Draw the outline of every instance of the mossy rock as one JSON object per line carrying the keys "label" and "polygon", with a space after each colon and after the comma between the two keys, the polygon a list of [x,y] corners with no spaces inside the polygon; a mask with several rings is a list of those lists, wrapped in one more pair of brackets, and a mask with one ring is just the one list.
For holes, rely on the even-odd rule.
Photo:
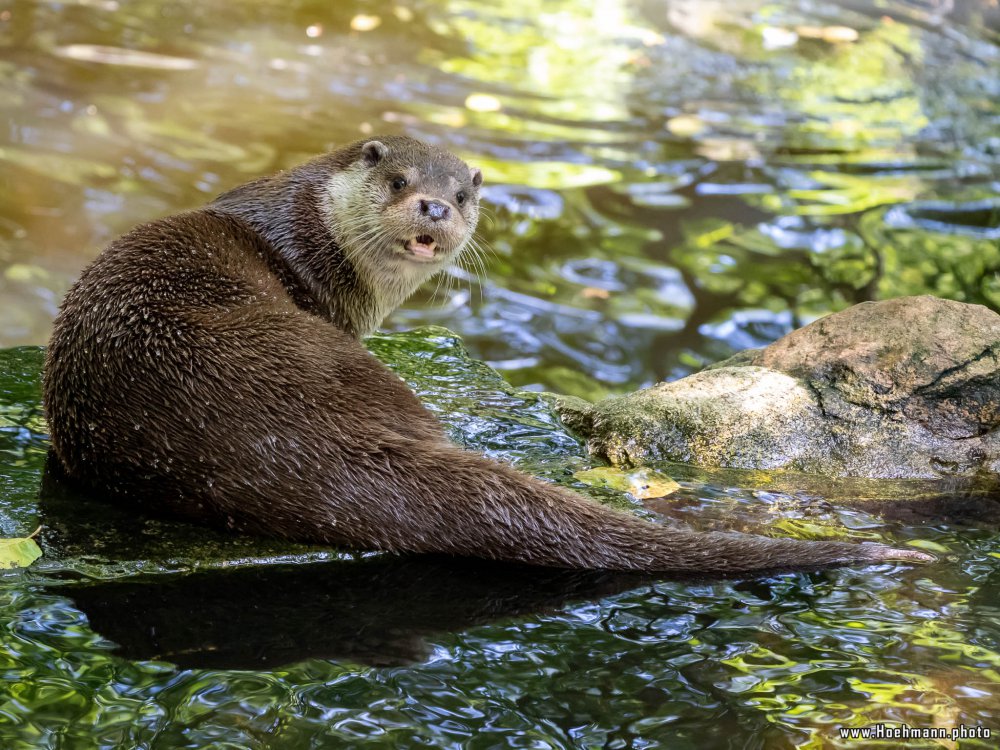
{"label": "mossy rock", "polygon": [[662,459],[704,466],[762,470],[788,469],[831,477],[918,478],[995,475],[1000,471],[1000,316],[984,307],[922,296],[858,305],[804,327],[761,350],[747,352],[686,378],[592,404],[576,399],[559,399],[556,404],[566,424],[586,439],[591,453],[616,465],[632,466]]}

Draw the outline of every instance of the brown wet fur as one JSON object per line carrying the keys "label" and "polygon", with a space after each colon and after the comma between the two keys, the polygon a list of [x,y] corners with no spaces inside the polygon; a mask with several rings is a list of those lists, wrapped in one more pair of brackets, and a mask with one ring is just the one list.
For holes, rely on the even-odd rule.
{"label": "brown wet fur", "polygon": [[[658,571],[735,572],[817,567],[891,559],[928,560],[922,553],[873,545],[788,540],[667,528],[603,506],[449,443],[440,424],[400,379],[368,353],[359,341],[427,277],[453,259],[476,226],[480,176],[451,154],[407,138],[387,137],[353,144],[286,172],[240,187],[202,208],[142,225],[112,243],[85,271],[66,296],[49,347],[44,380],[45,405],[55,453],[72,481],[101,496],[239,531],[368,550],[445,553],[560,567]],[[451,209],[440,235],[440,263],[408,265],[399,235],[438,226],[419,212],[420,200],[440,201]],[[408,183],[399,191],[391,186],[399,175]],[[468,196],[463,207],[455,202],[458,189]]]}

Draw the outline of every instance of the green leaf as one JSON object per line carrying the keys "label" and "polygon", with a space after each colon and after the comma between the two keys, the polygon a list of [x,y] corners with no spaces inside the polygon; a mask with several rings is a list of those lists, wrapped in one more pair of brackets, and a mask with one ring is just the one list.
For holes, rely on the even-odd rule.
{"label": "green leaf", "polygon": [[42,551],[32,537],[0,539],[0,568],[12,568],[27,567],[42,555]]}

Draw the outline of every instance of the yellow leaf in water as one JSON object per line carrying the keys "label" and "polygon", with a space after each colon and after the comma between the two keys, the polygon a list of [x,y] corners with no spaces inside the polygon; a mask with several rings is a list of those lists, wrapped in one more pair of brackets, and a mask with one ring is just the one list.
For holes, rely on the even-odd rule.
{"label": "yellow leaf in water", "polygon": [[814,522],[806,519],[783,517],[776,519],[769,524],[769,530],[776,531],[782,535],[800,539],[814,540],[835,539],[846,537],[847,530],[842,526],[831,521],[825,522]]}
{"label": "yellow leaf in water", "polygon": [[468,96],[465,102],[465,106],[472,111],[481,112],[491,112],[498,111],[502,108],[502,104],[498,98],[488,94],[476,93]]}
{"label": "yellow leaf in water", "polygon": [[380,26],[382,21],[379,16],[362,14],[358,14],[352,18],[350,25],[351,29],[355,31],[370,31]]}
{"label": "yellow leaf in water", "polygon": [[585,287],[581,292],[581,296],[586,299],[602,299],[604,300],[609,299],[610,295],[609,291],[605,289],[594,287]]}
{"label": "yellow leaf in water", "polygon": [[949,552],[948,548],[936,542],[928,540],[915,539],[907,541],[907,545],[930,552],[935,553],[944,554]]}
{"label": "yellow leaf in water", "polygon": [[42,551],[32,537],[33,536],[18,538],[0,539],[0,569],[11,568],[22,568],[28,566],[42,555]]}
{"label": "yellow leaf in water", "polygon": [[589,486],[604,487],[626,492],[641,500],[664,497],[680,489],[680,485],[668,476],[653,469],[643,468],[632,470],[624,470],[611,467],[599,467],[576,472],[573,477]]}

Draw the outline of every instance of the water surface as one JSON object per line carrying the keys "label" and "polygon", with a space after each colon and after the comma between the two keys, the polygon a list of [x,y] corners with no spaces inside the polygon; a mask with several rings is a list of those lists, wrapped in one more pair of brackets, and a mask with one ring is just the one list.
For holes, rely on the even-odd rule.
{"label": "water surface", "polygon": [[591,396],[679,376],[748,346],[761,345],[822,314],[868,299],[926,292],[1000,308],[1000,13],[993,2],[695,2],[394,2],[334,3],[88,1],[56,3],[25,1],[0,5],[0,103],[9,127],[0,136],[0,175],[6,184],[0,215],[0,346],[44,343],[59,299],[82,265],[114,237],[138,222],[199,205],[242,181],[301,162],[312,154],[373,133],[405,133],[448,146],[485,170],[487,214],[480,231],[494,252],[435,291],[434,283],[388,322],[390,329],[437,321],[462,333],[474,354],[502,369],[514,383]]}

